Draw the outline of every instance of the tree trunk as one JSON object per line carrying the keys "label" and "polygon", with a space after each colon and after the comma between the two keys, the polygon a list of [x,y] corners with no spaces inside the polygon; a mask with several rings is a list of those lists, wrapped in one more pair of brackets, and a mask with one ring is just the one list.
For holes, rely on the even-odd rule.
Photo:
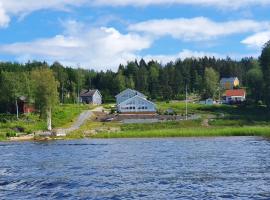
{"label": "tree trunk", "polygon": [[15,102],[16,106],[16,115],[18,121],[19,118],[19,113],[18,102],[16,98]]}
{"label": "tree trunk", "polygon": [[51,131],[52,129],[52,123],[51,112],[51,108],[49,108],[47,112],[47,127],[48,131]]}

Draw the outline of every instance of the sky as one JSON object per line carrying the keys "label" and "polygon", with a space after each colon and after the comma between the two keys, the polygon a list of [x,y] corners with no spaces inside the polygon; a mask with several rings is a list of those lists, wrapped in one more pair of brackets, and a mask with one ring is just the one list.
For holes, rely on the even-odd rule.
{"label": "sky", "polygon": [[164,64],[170,61],[174,61],[179,58],[184,59],[190,57],[196,58],[205,56],[223,58],[229,57],[238,60],[244,57],[258,57],[264,44],[270,39],[270,0],[134,0],[21,0],[0,0],[0,61],[12,61],[22,63],[33,60],[44,61],[51,63],[58,61],[67,66],[98,70],[117,70],[119,64],[125,64],[129,61],[143,58],[147,61],[156,60]]}

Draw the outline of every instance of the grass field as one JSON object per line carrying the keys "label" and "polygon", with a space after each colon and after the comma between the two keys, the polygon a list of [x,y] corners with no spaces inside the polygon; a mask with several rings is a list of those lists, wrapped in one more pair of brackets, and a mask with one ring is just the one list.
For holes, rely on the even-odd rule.
{"label": "grass field", "polygon": [[270,135],[270,127],[257,127],[254,126],[250,127],[237,127],[215,128],[199,128],[201,127],[194,128],[162,129],[154,129],[150,130],[142,131],[135,130],[123,131],[116,133],[101,133],[94,136],[92,137],[95,138],[144,138],[167,137],[203,137],[226,136],[265,136],[269,137]]}
{"label": "grass field", "polygon": [[[92,137],[99,138],[128,138],[161,137],[181,137],[224,136],[270,136],[270,112],[263,106],[242,106],[216,105],[211,106],[196,104],[188,104],[189,113],[201,114],[202,120],[173,122],[167,122],[151,124],[135,124],[121,125],[121,131],[117,133],[109,133],[103,132]],[[168,108],[172,108],[178,114],[185,114],[185,102],[173,102],[169,103],[161,102],[157,102],[159,112],[164,113]],[[202,122],[204,119],[208,119],[208,127],[205,127]],[[211,115],[211,119],[207,118]]]}
{"label": "grass field", "polygon": [[[189,103],[188,108],[189,113],[193,113],[200,114],[203,116],[214,115],[217,119],[217,123],[213,122],[212,126],[213,125],[221,126],[225,125],[225,126],[233,124],[234,125],[242,125],[240,126],[247,125],[266,125],[270,123],[270,111],[264,106],[255,106],[257,105],[249,106],[215,105],[210,106],[206,105],[195,104]],[[160,111],[163,112],[170,108],[174,109],[178,114],[185,114],[185,102],[175,102],[171,103],[159,102],[157,104]]]}
{"label": "grass field", "polygon": [[[11,136],[13,136],[17,133],[13,130],[16,128],[20,128],[23,129],[25,133],[29,134],[35,131],[42,130],[46,130],[46,121],[39,118],[38,114],[21,115],[19,120],[16,120],[15,116],[13,115],[6,115],[2,114],[0,117],[0,140],[4,140],[5,138]],[[74,122],[79,115],[83,110],[92,109],[90,108],[93,108],[88,105],[64,104],[66,105],[60,105],[56,107],[53,111],[52,118],[52,124],[54,128],[63,127],[67,127]]]}
{"label": "grass field", "polygon": [[[134,138],[157,137],[181,137],[226,136],[270,136],[270,112],[263,106],[238,106],[218,105],[210,106],[190,103],[188,106],[188,110],[190,114],[199,114],[202,119],[190,121],[176,121],[147,124],[123,124],[112,122],[94,122],[90,120],[83,125],[79,130],[75,131],[63,139],[78,139],[87,137],[96,138]],[[33,114],[26,116],[21,116],[19,121],[15,121],[14,116],[7,116],[5,120],[0,120],[0,136],[0,140],[4,140],[7,136],[11,136],[16,132],[11,129],[16,127],[20,127],[24,128],[26,133],[30,133],[37,130],[46,130],[46,122],[39,119],[38,115]],[[92,109],[87,105],[60,105],[53,111],[53,127],[67,127],[71,125],[82,111],[88,109]],[[168,103],[162,102],[157,103],[160,114],[164,112],[171,107],[176,113],[180,115],[185,113],[185,102],[172,102]],[[109,109],[112,105],[107,104],[105,108]],[[203,123],[207,119],[207,126]],[[92,135],[91,130],[96,133]],[[5,118],[1,116],[1,119]]]}

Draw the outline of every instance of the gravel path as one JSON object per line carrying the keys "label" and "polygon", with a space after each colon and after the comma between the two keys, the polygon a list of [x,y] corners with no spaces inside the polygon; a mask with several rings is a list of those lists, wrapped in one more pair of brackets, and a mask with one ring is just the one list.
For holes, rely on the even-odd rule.
{"label": "gravel path", "polygon": [[56,129],[55,132],[56,136],[65,136],[70,133],[74,131],[79,129],[85,122],[87,120],[93,116],[93,112],[95,112],[99,111],[103,109],[103,107],[98,107],[92,110],[89,110],[82,112],[76,121],[71,127],[64,129]]}

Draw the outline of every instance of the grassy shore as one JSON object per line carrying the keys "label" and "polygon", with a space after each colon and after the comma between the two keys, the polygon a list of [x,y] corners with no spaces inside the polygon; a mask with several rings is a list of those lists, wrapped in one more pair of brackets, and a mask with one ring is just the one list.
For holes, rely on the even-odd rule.
{"label": "grassy shore", "polygon": [[[92,137],[96,138],[138,138],[169,137],[201,137],[224,136],[270,136],[270,114],[264,106],[239,106],[217,105],[210,106],[197,104],[188,104],[189,113],[201,115],[202,119],[193,121],[168,122],[149,124],[137,124],[121,125],[121,131],[116,133],[103,132]],[[158,106],[161,113],[165,112],[168,108],[172,108],[176,113],[181,115],[185,113],[185,102],[170,102],[172,103],[158,102]],[[202,122],[206,120],[207,122],[207,126]]]}
{"label": "grassy shore", "polygon": [[167,129],[157,129],[142,131],[133,130],[127,131],[123,131],[115,133],[101,133],[94,136],[92,137],[95,138],[147,138],[170,137],[206,137],[229,136],[265,136],[269,137],[270,135],[270,127],[263,127],[248,126],[244,127],[239,127],[207,128],[203,128],[199,127],[195,128]]}
{"label": "grassy shore", "polygon": [[[270,112],[263,106],[235,106],[219,105],[209,106],[197,104],[189,104],[188,109],[190,114],[197,114],[201,116],[199,120],[163,122],[150,124],[124,124],[112,122],[95,122],[90,119],[79,129],[73,132],[63,139],[79,139],[88,137],[91,138],[142,138],[165,137],[205,137],[228,136],[270,136]],[[36,130],[42,130],[46,129],[46,124],[44,120],[40,120],[38,115],[29,115],[27,116],[21,116],[21,120],[17,121],[13,119],[5,122],[0,122],[0,140],[5,140],[7,136],[12,136],[14,127],[23,127],[28,134]],[[90,107],[86,105],[63,105],[55,108],[53,115],[53,127],[68,127],[75,121],[77,117],[83,110],[90,109]],[[160,113],[164,113],[168,108],[172,108],[178,115],[183,115],[185,112],[185,102],[172,102],[168,103],[162,102],[157,103]],[[111,105],[107,105],[108,109],[112,106]]]}
{"label": "grassy shore", "polygon": [[[15,128],[19,128],[23,129],[23,132],[27,134],[33,133],[34,131],[45,130],[46,130],[46,120],[40,119],[38,114],[35,114],[21,115],[18,121],[14,115],[8,115],[2,114],[0,117],[0,140],[5,140],[8,138],[6,137],[14,136],[16,133]],[[64,104],[66,105],[60,105],[56,107],[53,111],[53,116],[52,114],[53,122],[53,126],[54,128],[65,127],[69,127],[76,119],[83,110],[92,109],[90,108],[93,108],[88,105]]]}

